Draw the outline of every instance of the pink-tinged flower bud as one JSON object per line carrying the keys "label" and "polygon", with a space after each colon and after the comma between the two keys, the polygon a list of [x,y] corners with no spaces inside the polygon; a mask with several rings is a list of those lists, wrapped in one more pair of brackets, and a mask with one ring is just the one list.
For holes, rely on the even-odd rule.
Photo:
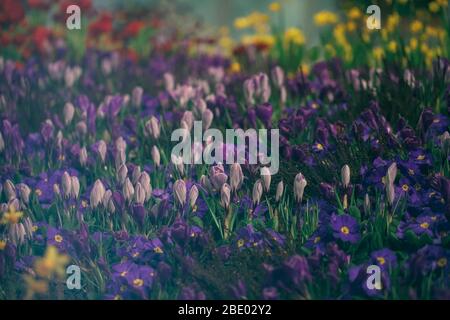
{"label": "pink-tinged flower bud", "polygon": [[145,129],[147,134],[151,136],[152,138],[156,140],[159,138],[160,134],[160,125],[158,120],[156,117],[152,116],[145,124]]}
{"label": "pink-tinged flower bud", "polygon": [[200,178],[200,183],[207,191],[211,191],[213,188],[213,187],[209,179],[206,175],[202,175]]}
{"label": "pink-tinged flower bud", "polygon": [[106,190],[104,195],[102,199],[102,204],[104,208],[107,208],[108,205],[110,200],[112,199],[112,191],[108,189],[109,190]]}
{"label": "pink-tinged flower bud", "polygon": [[195,109],[195,113],[198,117],[202,116],[203,112],[207,109],[207,105],[205,101],[201,98],[199,98],[195,100],[194,105]]}
{"label": "pink-tinged flower bud", "polygon": [[87,164],[88,154],[87,156],[87,151],[85,147],[84,147],[80,149],[79,157],[79,161],[82,167],[83,165],[83,167]]}
{"label": "pink-tinged flower bud", "polygon": [[370,211],[371,207],[369,195],[366,192],[364,200],[364,211],[367,215]]}
{"label": "pink-tinged flower bud", "polygon": [[134,192],[135,198],[135,202],[138,204],[142,205],[145,201],[146,197],[146,193],[144,188],[143,188],[139,182],[137,182],[135,188],[135,194]]}
{"label": "pink-tinged flower bud", "polygon": [[9,180],[6,180],[3,187],[4,187],[4,191],[7,199],[8,199],[8,201],[13,199],[16,198],[16,189],[12,181],[8,179]]}
{"label": "pink-tinged flower bud", "polygon": [[196,185],[192,185],[192,186],[189,193],[189,199],[190,207],[193,208],[195,206],[197,199],[199,195],[199,193],[198,189]]}
{"label": "pink-tinged flower bud", "polygon": [[76,176],[72,176],[71,179],[71,186],[72,184],[71,192],[71,196],[75,199],[77,199],[79,195],[80,189],[80,184],[79,180]]}
{"label": "pink-tinged flower bud", "polygon": [[347,164],[343,166],[341,170],[341,182],[344,188],[346,188],[349,186],[350,182],[350,178],[351,174],[350,172],[350,168]]}
{"label": "pink-tinged flower bud", "polygon": [[227,209],[229,208],[231,199],[231,187],[226,183],[224,183],[221,188],[220,191],[221,200],[220,201],[221,206]]}
{"label": "pink-tinged flower bud", "polygon": [[31,219],[29,218],[31,217],[25,217],[23,220],[23,224],[25,228],[26,235],[28,239],[32,239],[34,231],[33,230],[33,224]]}
{"label": "pink-tinged flower bud", "polygon": [[121,151],[124,153],[125,153],[127,145],[126,141],[121,136],[116,139],[115,144],[116,150]]}
{"label": "pink-tinged flower bud", "polygon": [[212,123],[214,117],[213,113],[210,109],[206,109],[202,114],[202,125],[204,130],[205,130],[209,129]]}
{"label": "pink-tinged flower bud", "polygon": [[141,170],[140,166],[134,166],[132,173],[132,183],[135,184],[136,184],[137,181],[141,174]]}
{"label": "pink-tinged flower bud", "polygon": [[230,186],[232,191],[238,191],[241,186],[244,180],[244,175],[240,164],[238,163],[233,163],[230,168]]}
{"label": "pink-tinged flower bud", "polygon": [[59,185],[55,183],[54,185],[53,183],[53,190],[54,194],[58,195],[59,196],[61,194]]}
{"label": "pink-tinged flower bud", "polygon": [[182,156],[178,156],[174,154],[171,154],[171,161],[174,166],[178,172],[182,175],[184,174],[184,169],[183,158]]}
{"label": "pink-tinged flower bud", "polygon": [[185,182],[182,180],[180,179],[176,181],[173,186],[173,192],[176,200],[181,207],[183,207],[186,202],[187,193],[186,186]]}
{"label": "pink-tinged flower bud", "polygon": [[90,194],[90,204],[91,208],[95,208],[101,203],[105,193],[105,188],[102,182],[98,179],[95,182]]}
{"label": "pink-tinged flower bud", "polygon": [[62,149],[63,135],[62,131],[60,129],[57,133],[56,138],[56,145],[59,150],[61,150]]}
{"label": "pink-tinged flower bud", "polygon": [[394,202],[395,198],[395,187],[393,183],[388,182],[387,184],[386,182],[386,193],[388,201],[388,203],[392,206]]}
{"label": "pink-tinged flower bud", "polygon": [[0,152],[4,152],[3,151],[5,148],[5,143],[2,135],[0,131]]}
{"label": "pink-tinged flower bud", "polygon": [[248,80],[244,81],[244,97],[245,95],[246,102],[248,105],[252,105],[256,102],[254,100],[255,88],[255,84],[253,80],[254,79],[246,79]]}
{"label": "pink-tinged flower bud", "polygon": [[132,99],[132,105],[135,107],[140,107],[142,102],[143,90],[143,88],[138,86],[134,88],[132,92],[132,96],[131,101]]}
{"label": "pink-tinged flower bud", "polygon": [[128,174],[128,169],[126,165],[124,164],[122,164],[119,168],[117,172],[117,180],[120,185],[122,185],[124,184]]}
{"label": "pink-tinged flower bud", "polygon": [[209,177],[212,185],[216,190],[220,190],[222,186],[226,181],[227,183],[228,176],[225,174],[224,169],[222,164],[218,164],[218,165],[213,166],[210,168],[210,172]]}
{"label": "pink-tinged flower bud", "polygon": [[98,145],[97,150],[99,155],[102,162],[103,163],[105,162],[107,150],[107,146],[104,140],[100,140],[98,143]]}
{"label": "pink-tinged flower bud", "polygon": [[261,175],[261,179],[263,184],[264,189],[266,192],[269,191],[271,182],[271,174],[269,168],[265,167],[262,167],[260,171]]}
{"label": "pink-tinged flower bud", "polygon": [[145,172],[145,171],[141,173],[138,179],[138,181],[144,189],[145,191],[146,196],[145,199],[147,201],[151,198],[152,192],[151,180],[150,177],[147,172]]}
{"label": "pink-tinged flower bud", "polygon": [[72,120],[74,116],[75,110],[75,109],[72,103],[68,102],[64,105],[63,112],[63,116],[65,125],[69,125]]}
{"label": "pink-tinged flower bud", "polygon": [[168,92],[172,92],[174,89],[175,85],[175,81],[174,76],[170,73],[164,73],[163,77],[164,79],[165,90]]}
{"label": "pink-tinged flower bud", "polygon": [[29,202],[29,197],[31,193],[31,189],[26,184],[22,183],[21,183],[17,185],[17,188],[19,192],[19,196],[21,201],[25,204],[28,204]]}
{"label": "pink-tinged flower bud", "polygon": [[304,190],[307,185],[307,182],[303,175],[300,173],[298,173],[295,178],[294,183],[294,195],[296,202],[301,203],[303,198]]}
{"label": "pink-tinged flower bud", "polygon": [[392,184],[396,181],[395,180],[397,173],[397,166],[395,162],[393,162],[389,167],[387,171],[386,182],[386,184]]}
{"label": "pink-tinged flower bud", "polygon": [[280,201],[282,196],[283,196],[284,189],[284,185],[283,181],[280,181],[277,186],[275,199],[278,203]]}
{"label": "pink-tinged flower bud", "polygon": [[272,69],[272,79],[277,88],[281,89],[284,85],[284,72],[282,68],[278,66],[277,66]]}
{"label": "pink-tinged flower bud", "polygon": [[102,59],[101,64],[101,68],[104,75],[108,76],[112,71],[112,64],[110,59],[104,58],[106,59]]}
{"label": "pink-tinged flower bud", "polygon": [[9,229],[9,233],[8,233],[10,241],[16,246],[24,243],[25,242],[26,232],[24,227],[22,223],[13,223],[15,224],[11,224]]}
{"label": "pink-tinged flower bud", "polygon": [[76,124],[76,130],[79,135],[82,136],[86,135],[88,130],[87,127],[86,123],[85,121],[81,121]]}
{"label": "pink-tinged flower bud", "polygon": [[61,183],[63,194],[63,195],[65,198],[69,198],[71,194],[72,190],[72,180],[69,174],[65,171],[62,176],[61,179]]}
{"label": "pink-tinged flower bud", "polygon": [[263,185],[260,179],[258,179],[255,183],[253,187],[252,194],[253,203],[254,205],[258,205],[260,202],[263,192]]}
{"label": "pink-tinged flower bud", "polygon": [[271,89],[268,76],[264,73],[263,73],[259,75],[259,83],[261,98],[263,103],[267,103],[269,101],[271,94]]}
{"label": "pink-tinged flower bud", "polygon": [[133,198],[135,191],[133,186],[129,178],[126,178],[126,179],[123,185],[123,194],[126,201],[131,202]]}
{"label": "pink-tinged flower bud", "polygon": [[158,147],[154,145],[151,150],[151,153],[152,159],[156,167],[159,167],[160,165],[160,153]]}
{"label": "pink-tinged flower bud", "polygon": [[185,111],[180,121],[182,122],[183,121],[187,124],[187,128],[189,132],[190,132],[193,126],[194,121],[194,117],[192,111]]}
{"label": "pink-tinged flower bud", "polygon": [[116,169],[120,168],[120,166],[124,165],[126,161],[126,157],[125,150],[123,149],[118,149],[115,156],[115,161]]}

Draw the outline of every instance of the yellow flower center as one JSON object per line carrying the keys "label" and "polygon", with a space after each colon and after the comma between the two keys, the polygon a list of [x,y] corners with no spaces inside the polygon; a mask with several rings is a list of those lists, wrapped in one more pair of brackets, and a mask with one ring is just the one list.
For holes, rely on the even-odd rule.
{"label": "yellow flower center", "polygon": [[42,195],[42,191],[40,189],[36,189],[35,192],[38,197],[40,197]]}
{"label": "yellow flower center", "polygon": [[444,268],[447,264],[447,259],[444,257],[440,258],[437,262],[437,265],[442,268],[443,266]]}
{"label": "yellow flower center", "polygon": [[411,175],[414,175],[415,173],[413,169],[408,169],[408,173]]}
{"label": "yellow flower center", "polygon": [[317,149],[321,151],[324,149],[323,145],[319,143],[317,143],[316,146]]}
{"label": "yellow flower center", "polygon": [[419,155],[416,157],[418,158],[416,159],[421,161],[425,159],[425,155]]}
{"label": "yellow flower center", "polygon": [[384,265],[386,261],[385,262],[385,258],[380,256],[381,257],[377,257],[376,259],[380,265]]}
{"label": "yellow flower center", "polygon": [[346,226],[342,226],[344,227],[341,227],[340,231],[344,234],[349,234],[350,232],[349,228]]}
{"label": "yellow flower center", "polygon": [[245,242],[243,239],[239,239],[237,243],[239,249],[241,247],[245,244]]}
{"label": "yellow flower center", "polygon": [[59,243],[61,243],[63,241],[63,237],[61,235],[57,234],[56,236],[55,234],[54,240]]}
{"label": "yellow flower center", "polygon": [[133,258],[135,258],[139,256],[139,252],[134,252],[132,255]]}
{"label": "yellow flower center", "polygon": [[133,285],[139,287],[143,286],[144,282],[142,279],[138,278],[133,280]]}
{"label": "yellow flower center", "polygon": [[425,222],[424,222],[420,224],[420,227],[424,229],[427,229],[429,227],[429,223]]}
{"label": "yellow flower center", "polygon": [[409,186],[407,184],[403,184],[402,186],[402,190],[406,192],[407,191],[409,190]]}
{"label": "yellow flower center", "polygon": [[318,243],[321,239],[320,236],[318,236],[314,238],[314,243]]}
{"label": "yellow flower center", "polygon": [[88,204],[86,200],[82,200],[81,204],[83,208],[85,208],[89,205]]}
{"label": "yellow flower center", "polygon": [[154,248],[154,252],[160,254],[164,253],[163,252],[163,250],[158,246]]}
{"label": "yellow flower center", "polygon": [[4,240],[0,240],[0,250],[4,250],[6,246],[7,242]]}
{"label": "yellow flower center", "polygon": [[123,271],[123,273],[122,271],[120,275],[123,277],[125,277],[126,276],[128,272],[127,271]]}

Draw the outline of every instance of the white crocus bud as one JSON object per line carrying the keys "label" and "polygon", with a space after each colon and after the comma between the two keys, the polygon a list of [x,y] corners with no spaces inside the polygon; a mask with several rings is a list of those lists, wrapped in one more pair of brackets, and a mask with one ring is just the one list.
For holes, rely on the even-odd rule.
{"label": "white crocus bud", "polygon": [[199,191],[196,185],[193,185],[190,190],[189,195],[189,199],[190,207],[193,208],[195,206],[197,199],[199,195]]}
{"label": "white crocus bud", "polygon": [[202,124],[203,130],[205,130],[209,129],[212,123],[214,117],[213,113],[210,109],[206,109],[202,114]]}
{"label": "white crocus bud", "polygon": [[101,160],[103,164],[105,162],[107,150],[107,146],[104,140],[100,140],[98,143],[98,149],[97,149]]}
{"label": "white crocus bud", "polygon": [[221,188],[220,193],[221,198],[220,201],[221,206],[227,209],[229,208],[231,200],[231,187],[226,183],[224,183]]}
{"label": "white crocus bud", "polygon": [[192,111],[185,111],[181,119],[181,121],[182,121],[186,122],[188,131],[192,131],[191,130],[193,126],[194,121],[194,117]]}
{"label": "white crocus bud", "polygon": [[138,180],[138,178],[139,178],[141,174],[141,170],[140,166],[136,166],[133,168],[132,175],[132,181],[134,185]]}
{"label": "white crocus bud", "polygon": [[307,182],[303,175],[300,173],[298,173],[295,178],[294,183],[294,195],[296,202],[301,203],[303,198],[304,190],[307,185]]}
{"label": "white crocus bud", "polygon": [[145,129],[147,134],[151,136],[152,138],[156,140],[159,138],[160,134],[160,125],[158,120],[156,117],[152,116],[145,124]]}
{"label": "white crocus bud", "polygon": [[122,164],[117,172],[117,180],[120,185],[122,185],[124,184],[128,174],[128,169],[126,165],[124,164]]}
{"label": "white crocus bud", "polygon": [[386,182],[386,184],[392,184],[396,181],[395,180],[397,173],[397,166],[395,162],[393,162],[389,167],[387,171]]}
{"label": "white crocus bud", "polygon": [[138,204],[142,205],[145,201],[146,197],[146,193],[144,188],[143,188],[139,182],[137,182],[134,191],[135,189],[135,202]]}
{"label": "white crocus bud", "polygon": [[242,169],[240,164],[238,163],[233,163],[230,168],[230,182],[231,190],[234,191],[238,191],[241,186],[244,180],[244,177]]}
{"label": "white crocus bud", "polygon": [[152,190],[151,181],[150,177],[147,172],[145,172],[145,171],[141,173],[138,179],[138,181],[144,189],[145,190],[146,198],[145,200],[147,201],[151,198]]}
{"label": "white crocus bud", "polygon": [[105,188],[101,180],[97,179],[95,182],[90,194],[90,205],[92,208],[96,208],[102,201],[103,197],[105,193]]}
{"label": "white crocus bud", "polygon": [[79,161],[82,167],[83,165],[83,167],[87,164],[88,154],[87,156],[87,151],[85,147],[84,147],[80,149],[79,157]]}
{"label": "white crocus bud", "polygon": [[59,196],[61,194],[59,185],[56,183],[54,184],[53,185],[53,190],[54,194],[58,195]]}
{"label": "white crocus bud", "polygon": [[135,191],[133,186],[129,178],[126,178],[124,183],[123,186],[123,193],[125,200],[129,201],[130,202],[132,201]]}
{"label": "white crocus bud", "polygon": [[110,200],[111,200],[112,196],[112,191],[108,189],[105,193],[102,199],[102,204],[104,208],[107,208]]}
{"label": "white crocus bud", "polygon": [[2,135],[0,131],[0,152],[2,152],[5,148],[5,143]]}
{"label": "white crocus bud", "polygon": [[151,150],[151,153],[152,159],[156,167],[159,167],[160,165],[160,153],[158,148],[156,147],[158,146],[153,146]]}
{"label": "white crocus bud", "polygon": [[17,185],[17,188],[19,192],[19,196],[21,200],[24,204],[28,204],[29,202],[29,197],[31,193],[31,189],[26,184],[22,183],[21,183]]}
{"label": "white crocus bud", "polygon": [[269,168],[265,167],[262,167],[260,171],[261,175],[261,179],[263,183],[264,189],[267,193],[269,191],[271,182],[271,174]]}
{"label": "white crocus bud", "polygon": [[253,187],[252,194],[253,205],[258,205],[260,202],[263,192],[263,185],[260,179],[258,179],[255,183]]}
{"label": "white crocus bud", "polygon": [[343,166],[341,170],[341,179],[342,185],[346,188],[349,186],[350,182],[350,177],[351,173],[350,172],[350,168],[347,164]]}
{"label": "white crocus bud", "polygon": [[13,199],[16,198],[16,189],[12,181],[8,179],[9,180],[6,180],[3,187],[6,197],[8,200],[8,201]]}
{"label": "white crocus bud", "polygon": [[72,103],[68,102],[64,105],[63,112],[64,121],[65,125],[71,124],[70,123],[74,117],[75,109]]}
{"label": "white crocus bud", "polygon": [[186,185],[184,181],[180,179],[176,181],[173,186],[173,192],[176,200],[181,207],[183,207],[186,202],[186,198],[187,194]]}
{"label": "white crocus bud", "polygon": [[131,101],[132,99],[132,105],[135,107],[140,107],[142,102],[143,88],[138,86],[139,87],[135,87],[132,92],[132,96]]}
{"label": "white crocus bud", "polygon": [[71,191],[71,196],[75,199],[77,199],[79,195],[80,189],[80,184],[79,180],[76,176],[72,176],[71,179],[72,180],[71,183],[72,186]]}
{"label": "white crocus bud", "polygon": [[283,194],[284,190],[284,185],[283,181],[280,181],[277,186],[275,199],[278,203],[279,202]]}
{"label": "white crocus bud", "polygon": [[62,192],[63,190],[63,195],[65,198],[69,198],[71,194],[72,190],[72,180],[69,174],[65,171],[62,176],[61,180]]}

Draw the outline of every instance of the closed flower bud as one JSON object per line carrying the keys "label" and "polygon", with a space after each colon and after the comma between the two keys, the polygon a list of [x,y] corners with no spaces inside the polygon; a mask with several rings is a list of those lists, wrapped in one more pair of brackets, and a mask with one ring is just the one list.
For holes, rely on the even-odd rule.
{"label": "closed flower bud", "polygon": [[173,186],[173,192],[176,200],[180,206],[184,206],[184,205],[186,202],[186,198],[187,194],[186,185],[184,181],[180,179],[176,181]]}
{"label": "closed flower bud", "polygon": [[347,188],[350,183],[350,168],[347,164],[343,166],[341,170],[341,181],[344,188]]}
{"label": "closed flower bud", "polygon": [[303,175],[300,173],[298,173],[295,178],[294,183],[294,194],[296,202],[301,203],[303,198],[304,190],[307,184],[307,182]]}
{"label": "closed flower bud", "polygon": [[143,188],[139,182],[137,182],[135,188],[135,202],[142,205],[145,201],[146,197],[146,193],[144,188]]}
{"label": "closed flower bud", "polygon": [[266,192],[269,191],[271,182],[271,174],[269,168],[265,167],[262,167],[260,171],[261,175],[261,179],[263,183],[264,189]]}
{"label": "closed flower bud", "polygon": [[260,202],[263,192],[263,185],[260,179],[258,179],[255,183],[253,187],[252,194],[253,205],[258,205]]}
{"label": "closed flower bud", "polygon": [[170,92],[174,90],[175,84],[175,80],[173,74],[166,72],[168,73],[164,73],[163,77],[164,79],[164,83],[166,91]]}
{"label": "closed flower bud", "polygon": [[72,176],[71,179],[72,180],[71,183],[72,187],[71,188],[71,196],[75,199],[77,199],[79,195],[80,189],[80,184],[79,180],[76,176]]}
{"label": "closed flower bud", "polygon": [[126,178],[124,183],[123,186],[123,193],[125,200],[129,201],[130,202],[132,201],[135,191],[133,186],[129,178]]}
{"label": "closed flower bud", "polygon": [[194,117],[192,112],[190,111],[185,111],[181,119],[181,121],[183,121],[187,124],[187,128],[189,132],[192,129],[194,121]]}
{"label": "closed flower bud", "polygon": [[124,184],[128,174],[128,169],[126,165],[124,164],[122,164],[119,168],[117,172],[117,180],[120,185],[122,185]]}
{"label": "closed flower bud", "polygon": [[72,180],[69,174],[65,171],[62,176],[61,180],[61,184],[63,193],[63,195],[65,198],[69,198],[71,194],[72,186]]}
{"label": "closed flower bud", "polygon": [[151,198],[152,190],[151,181],[150,177],[147,172],[145,172],[145,171],[141,173],[138,179],[138,181],[144,189],[145,191],[146,197],[146,201],[150,199]]}
{"label": "closed flower bud", "polygon": [[278,203],[279,202],[283,194],[284,190],[284,185],[283,181],[280,181],[277,186],[275,199]]}
{"label": "closed flower bud", "polygon": [[392,184],[396,181],[395,180],[397,173],[397,166],[395,162],[393,162],[389,167],[387,171],[387,177],[386,175],[387,183],[388,184]]}
{"label": "closed flower bud", "polygon": [[90,194],[90,205],[92,208],[96,208],[102,201],[104,195],[106,191],[105,192],[105,188],[101,180],[97,179],[95,182]]}
{"label": "closed flower bud", "polygon": [[200,178],[200,183],[206,190],[211,191],[212,189],[213,188],[211,183],[209,179],[206,175],[202,175]]}
{"label": "closed flower bud", "polygon": [[109,190],[106,190],[104,195],[102,199],[102,204],[104,208],[107,208],[108,205],[110,200],[112,199],[112,191],[108,189]]}
{"label": "closed flower bud", "polygon": [[157,140],[159,138],[160,134],[160,127],[158,119],[156,117],[152,116],[145,124],[145,129],[148,135],[150,135],[153,139]]}
{"label": "closed flower bud", "polygon": [[364,200],[364,210],[367,215],[370,211],[370,207],[371,208],[369,195],[366,192]]}
{"label": "closed flower bud", "polygon": [[152,159],[156,167],[159,167],[160,165],[160,153],[158,148],[156,147],[158,146],[153,146],[151,150],[151,153]]}
{"label": "closed flower bud", "polygon": [[120,151],[124,151],[122,152],[125,153],[127,145],[125,140],[121,136],[117,138],[115,142],[115,146],[116,150]]}
{"label": "closed flower bud", "polygon": [[246,79],[248,80],[244,81],[244,94],[246,101],[248,105],[252,105],[255,103],[254,98],[255,88],[255,84],[253,80],[254,79]]}
{"label": "closed flower bud", "polygon": [[3,151],[5,147],[5,143],[2,135],[0,131],[0,152],[1,152]]}
{"label": "closed flower bud", "polygon": [[388,203],[392,206],[394,202],[395,198],[395,187],[393,183],[387,183],[386,186],[386,192]]}
{"label": "closed flower bud", "polygon": [[132,183],[134,184],[138,181],[138,177],[139,178],[141,174],[141,170],[140,166],[136,166],[133,168],[132,175]]}
{"label": "closed flower bud", "polygon": [[115,160],[115,164],[117,169],[121,167],[120,166],[125,164],[126,160],[126,157],[125,150],[121,149],[118,149],[116,153]]}
{"label": "closed flower bud", "polygon": [[132,92],[132,105],[135,107],[140,107],[142,102],[143,88],[138,86],[134,88]]}
{"label": "closed flower bud", "polygon": [[189,202],[192,209],[195,206],[197,199],[199,195],[199,193],[198,189],[196,185],[192,185],[192,186],[189,193]]}
{"label": "closed flower bud", "polygon": [[28,204],[29,202],[29,197],[31,193],[31,189],[26,184],[22,183],[21,183],[17,185],[17,188],[19,192],[19,196],[21,201],[25,204]]}
{"label": "closed flower bud", "polygon": [[278,66],[277,66],[272,69],[272,79],[277,88],[281,88],[284,84],[284,72],[282,68]]}
{"label": "closed flower bud", "polygon": [[223,184],[227,181],[228,177],[224,172],[224,169],[222,164],[217,164],[219,165],[212,166],[210,169],[210,173],[209,177],[212,185],[216,190],[220,190]]}
{"label": "closed flower bud", "polygon": [[82,136],[86,135],[88,130],[87,127],[86,122],[82,121],[81,121],[76,124],[76,130],[79,135]]}
{"label": "closed flower bud", "polygon": [[99,155],[102,162],[103,163],[105,162],[107,150],[107,146],[104,140],[100,140],[98,143],[98,147],[97,150]]}
{"label": "closed flower bud", "polygon": [[16,198],[16,189],[14,185],[10,179],[6,180],[3,187],[6,197],[8,200],[8,201],[12,199]]}
{"label": "closed flower bud", "polygon": [[209,129],[212,123],[214,117],[213,113],[210,109],[206,109],[202,114],[202,122],[203,130],[205,130]]}
{"label": "closed flower bud", "polygon": [[234,191],[238,191],[241,186],[244,180],[244,177],[242,169],[240,164],[238,163],[233,163],[230,168],[230,182],[231,190]]}
{"label": "closed flower bud", "polygon": [[58,195],[59,196],[61,194],[59,185],[55,183],[54,185],[53,183],[53,190],[54,194]]}
{"label": "closed flower bud", "polygon": [[75,109],[72,103],[68,102],[64,105],[63,113],[64,121],[65,125],[69,125],[72,120],[74,116],[75,110]]}
{"label": "closed flower bud", "polygon": [[87,164],[88,154],[87,156],[87,151],[85,147],[84,147],[80,149],[79,157],[79,161],[82,167],[83,165],[83,167]]}
{"label": "closed flower bud", "polygon": [[184,169],[183,158],[182,156],[178,156],[174,154],[171,154],[171,161],[174,166],[180,174],[181,175],[185,174],[184,173]]}
{"label": "closed flower bud", "polygon": [[195,114],[199,117],[203,115],[204,111],[208,110],[207,109],[207,106],[205,101],[203,99],[199,98],[200,99],[196,99],[194,104],[195,108]]}
{"label": "closed flower bud", "polygon": [[220,202],[221,206],[227,209],[229,208],[231,199],[231,187],[226,183],[224,183],[221,188],[220,193],[221,198]]}

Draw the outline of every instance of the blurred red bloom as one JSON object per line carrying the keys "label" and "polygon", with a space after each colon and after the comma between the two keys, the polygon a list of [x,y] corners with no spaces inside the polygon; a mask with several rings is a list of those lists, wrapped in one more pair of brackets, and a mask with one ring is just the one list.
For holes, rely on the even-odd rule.
{"label": "blurred red bloom", "polygon": [[[90,0],[65,0],[60,3],[60,11],[64,14],[66,14],[66,10],[69,5],[77,5],[79,6],[82,13],[85,11],[88,11],[92,6],[92,1]],[[38,0],[34,0],[32,1],[36,1]]]}
{"label": "blurred red bloom", "polygon": [[139,34],[140,30],[145,26],[145,23],[142,21],[132,21],[125,27],[123,32],[122,35],[124,38],[133,37],[134,37]]}
{"label": "blurred red bloom", "polygon": [[39,26],[34,29],[32,36],[32,39],[33,43],[40,52],[43,52],[49,44],[49,37],[51,36],[52,32],[51,30],[45,27]]}
{"label": "blurred red bloom", "polygon": [[51,5],[51,0],[28,0],[28,6],[35,9],[45,10],[49,8]]}
{"label": "blurred red bloom", "polygon": [[0,24],[9,24],[9,23],[13,24],[21,21],[24,17],[24,10],[20,1],[14,0],[1,0],[0,3]]}
{"label": "blurred red bloom", "polygon": [[109,12],[104,12],[93,22],[89,25],[89,34],[92,36],[96,37],[100,35],[101,34],[110,32],[112,29],[112,16]]}

